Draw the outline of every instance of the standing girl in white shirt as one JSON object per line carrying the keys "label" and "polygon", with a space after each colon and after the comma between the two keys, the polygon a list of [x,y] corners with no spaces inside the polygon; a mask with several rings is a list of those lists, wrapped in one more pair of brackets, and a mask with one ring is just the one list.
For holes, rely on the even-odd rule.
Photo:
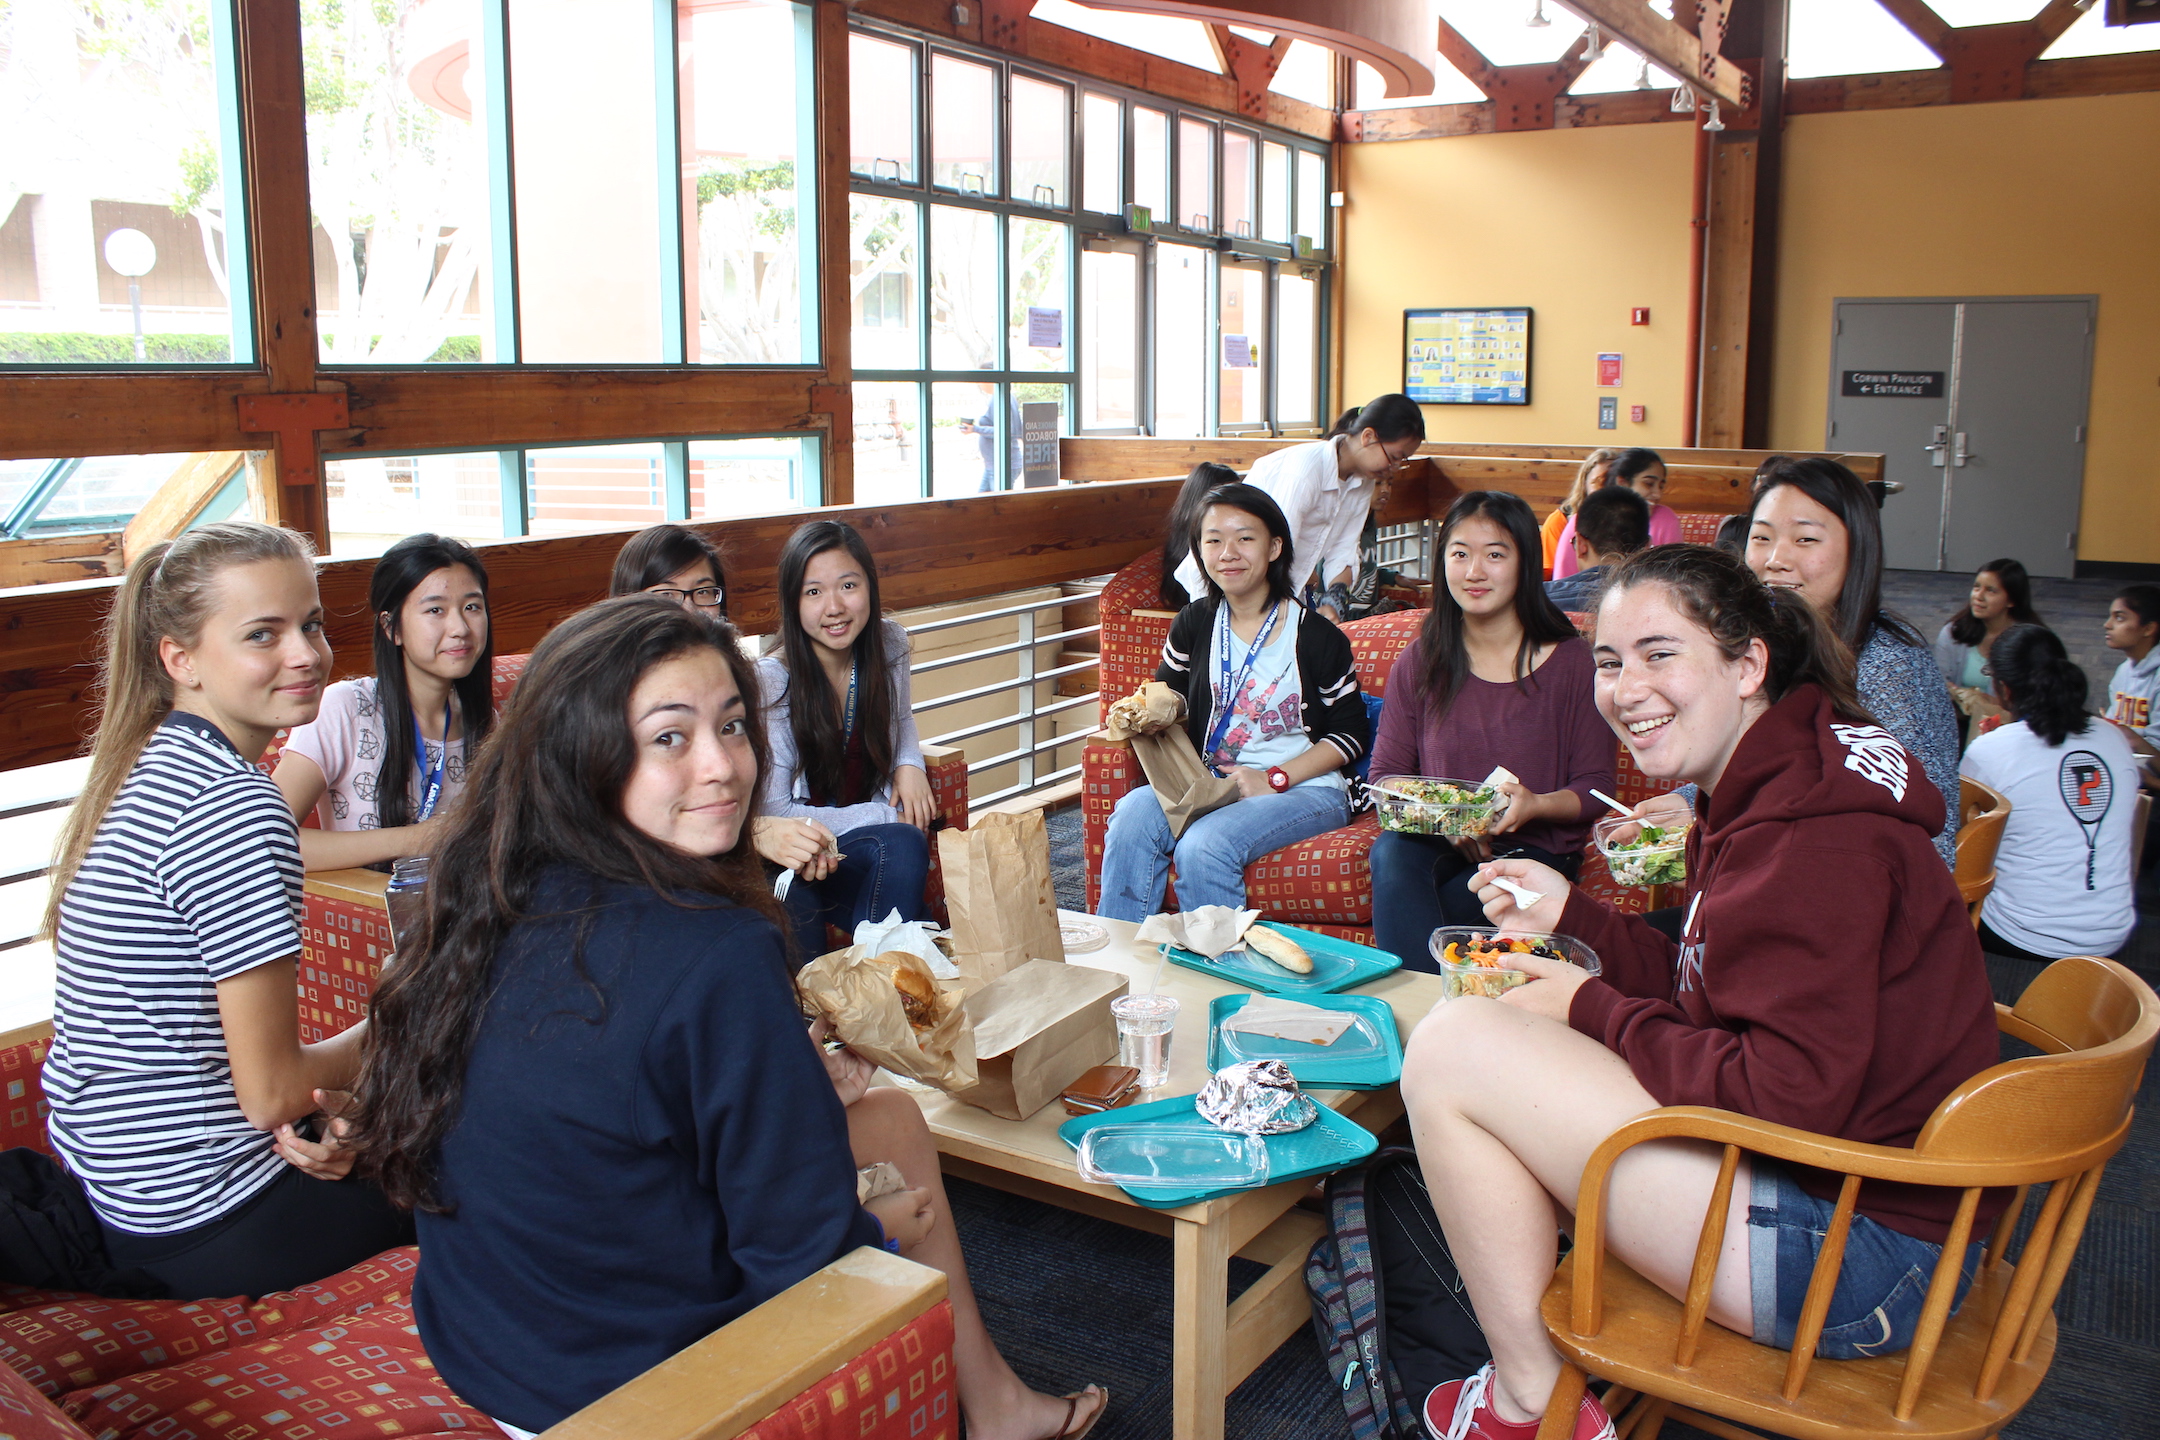
{"label": "standing girl in white shirt", "polygon": [[315,720],[292,729],[273,777],[297,820],[315,809],[320,828],[301,830],[301,855],[308,871],[372,865],[426,852],[438,827],[435,821],[464,786],[467,764],[492,724],[492,646],[486,570],[470,545],[448,537],[425,533],[399,541],[379,559],[369,581],[375,675],[329,685]]}
{"label": "standing girl in white shirt", "polygon": [[[1277,503],[1290,527],[1289,553],[1297,559],[1297,572],[1291,578],[1295,594],[1319,597],[1337,584],[1347,587],[1357,574],[1359,537],[1377,485],[1418,449],[1427,434],[1421,409],[1405,395],[1384,395],[1342,419],[1326,439],[1271,452],[1254,463],[1245,480]],[[1188,594],[1199,599],[1205,592],[1200,561],[1188,555],[1176,574]],[[1307,603],[1331,621],[1343,620],[1332,601],[1317,597]]]}

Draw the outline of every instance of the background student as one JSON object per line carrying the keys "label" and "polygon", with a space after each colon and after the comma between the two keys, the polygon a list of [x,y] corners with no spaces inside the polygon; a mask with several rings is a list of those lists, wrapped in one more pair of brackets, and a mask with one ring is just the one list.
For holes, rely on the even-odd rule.
{"label": "background student", "polygon": [[463,790],[469,761],[492,726],[492,646],[486,570],[473,548],[455,539],[426,533],[401,540],[380,557],[370,577],[374,675],[330,684],[315,719],[292,729],[273,777],[297,820],[315,809],[320,828],[300,831],[302,858],[308,871],[371,865],[426,852],[444,808]]}
{"label": "background student", "polygon": [[718,549],[699,532],[677,524],[665,523],[643,529],[623,544],[612,569],[609,596],[648,592],[719,618],[727,617],[724,569]]}
{"label": "background student", "polygon": [[1210,462],[1201,462],[1195,466],[1183,483],[1166,520],[1159,596],[1163,607],[1176,612],[1206,592],[1188,593],[1178,574],[1191,554],[1192,535],[1206,496],[1219,486],[1240,483],[1238,473],[1229,466]]}
{"label": "background student", "polygon": [[1417,970],[1438,971],[1427,944],[1432,930],[1446,924],[1483,924],[1483,906],[1469,882],[1477,864],[1496,852],[1531,855],[1566,875],[1575,875],[1598,804],[1588,791],[1613,788],[1614,740],[1592,704],[1592,666],[1588,648],[1538,580],[1539,541],[1528,504],[1510,493],[1479,491],[1457,497],[1436,541],[1444,575],[1418,638],[1405,648],[1390,673],[1370,774],[1374,781],[1402,774],[1478,782],[1503,765],[1519,779],[1502,787],[1507,803],[1488,836],[1458,840],[1388,831],[1376,838],[1371,853],[1375,943]]}
{"label": "background student", "polygon": [[[1632,446],[1620,452],[1607,468],[1602,484],[1604,488],[1627,487],[1639,495],[1651,506],[1650,541],[1652,545],[1679,543],[1684,535],[1677,513],[1660,502],[1667,487],[1667,472],[1661,457],[1655,451]],[[1571,519],[1561,530],[1554,554],[1552,579],[1562,579],[1574,574],[1579,564],[1571,544],[1575,525]]]}
{"label": "background student", "polygon": [[1601,447],[1591,451],[1580,464],[1567,496],[1540,526],[1543,570],[1547,576],[1552,576],[1561,535],[1589,493],[1605,488],[1605,476],[1611,462],[1622,453],[1621,448]]}
{"label": "background student", "polygon": [[[563,622],[537,646],[500,732],[480,758],[472,794],[445,828],[425,943],[390,972],[377,992],[358,1143],[389,1192],[419,1211],[422,1253],[413,1306],[427,1352],[457,1392],[519,1433],[544,1429],[861,1245],[886,1245],[946,1271],[954,1317],[957,1389],[972,1434],[1049,1438],[1100,1414],[1100,1391],[1055,1398],[1028,1390],[998,1355],[977,1310],[941,1186],[920,1171],[928,1130],[907,1095],[847,1106],[801,1018],[765,873],[741,834],[756,811],[762,753],[753,671],[732,628],[649,598],[611,598]],[[914,1187],[858,1206],[855,1111],[888,1139],[902,1110],[913,1111],[914,1154],[896,1158]]]}
{"label": "background student", "polygon": [[753,842],[765,860],[798,873],[786,899],[802,962],[824,952],[828,922],[849,933],[864,920],[882,920],[897,909],[904,920],[922,919],[929,860],[927,833],[936,812],[912,708],[907,632],[882,614],[875,561],[858,531],[843,522],[825,520],[805,524],[790,537],[779,558],[780,652],[758,661],[763,713],[771,749]]}
{"label": "background student", "polygon": [[299,1043],[294,964],[301,952],[301,859],[292,812],[255,763],[277,730],[314,719],[331,663],[308,542],[292,532],[243,521],[199,526],[138,556],[115,600],[102,675],[104,700],[86,784],[60,836],[46,925],[57,954],[53,1045],[43,1071],[52,1143],[96,1210],[113,1264],[147,1270],[180,1299],[272,1293],[322,1278],[410,1238],[410,1223],[369,1184],[345,1178],[353,1156],[332,1137],[317,1142],[294,1125],[341,1101],[357,1070],[366,1022],[318,1044]]}
{"label": "background student", "polygon": [[1176,858],[1178,907],[1187,911],[1209,903],[1243,908],[1245,865],[1283,846],[1348,823],[1347,767],[1363,755],[1369,743],[1369,725],[1348,640],[1330,621],[1296,603],[1291,577],[1298,571],[1285,517],[1264,491],[1235,483],[1209,493],[1194,531],[1193,551],[1204,562],[1209,595],[1182,608],[1165,643],[1156,678],[1182,693],[1186,730],[1201,758],[1215,773],[1235,779],[1241,798],[1192,821],[1180,836],[1172,836],[1159,798],[1148,784],[1126,793],[1113,812],[1105,841],[1099,914],[1135,922],[1162,909],[1171,860]]}
{"label": "background student", "polygon": [[[1597,624],[1597,708],[1648,776],[1696,784],[1706,800],[1690,849],[1688,921],[1681,944],[1572,890],[1562,875],[1526,859],[1496,859],[1479,879],[1491,923],[1575,935],[1600,954],[1604,975],[1525,956],[1534,980],[1499,999],[1472,996],[1437,1007],[1410,1038],[1401,1088],[1434,1206],[1495,1360],[1491,1369],[1435,1389],[1423,1408],[1430,1434],[1531,1435],[1561,1369],[1538,1308],[1555,1266],[1556,1213],[1575,1212],[1585,1160],[1623,1123],[1658,1106],[1705,1105],[1870,1145],[1910,1146],[1939,1102],[1999,1056],[1993,1006],[1963,902],[1929,845],[1943,806],[1930,787],[1908,784],[1909,756],[1871,738],[1844,652],[1811,608],[1760,586],[1740,563],[1705,546],[1662,546],[1629,558],[1605,588]],[[1813,1266],[1835,1208],[1836,1178],[1744,1155],[1707,1301],[1710,1319],[1763,1345],[1792,1346]],[[1954,1189],[1864,1187],[1817,1353],[1834,1360],[1908,1347],[1960,1198]],[[1671,1295],[1685,1294],[1701,1217],[1720,1173],[1717,1146],[1655,1144],[1632,1149],[1615,1165],[1607,1223],[1609,1252]],[[1583,1440],[1613,1433],[1597,1399],[1585,1395],[1572,1433]],[[1522,910],[1489,880],[1502,875],[1545,897]],[[1980,1237],[2008,1195],[1997,1190],[1981,1199],[1972,1232]],[[1959,1299],[1979,1258],[1977,1240],[1963,1255]]]}
{"label": "background student", "polygon": [[[1298,559],[1291,579],[1296,597],[1352,584],[1359,565],[1358,540],[1378,483],[1415,452],[1426,436],[1422,410],[1406,396],[1391,393],[1341,417],[1325,439],[1271,452],[1253,463],[1245,481],[1269,496],[1289,522],[1288,551]],[[1202,566],[1189,554],[1176,574],[1189,596],[1203,594]],[[1316,606],[1331,622],[1345,618],[1322,599]]]}
{"label": "background student", "polygon": [[2160,753],[2160,652],[2160,585],[2139,584],[2126,587],[2112,599],[2105,627],[2106,645],[2124,656],[2111,677],[2108,718],[2130,735],[2134,749],[2147,759],[2142,773],[2147,787],[2160,788],[2150,757]]}
{"label": "background student", "polygon": [[1933,646],[1944,680],[1953,687],[1986,692],[1990,689],[1986,671],[1989,652],[1995,640],[2014,624],[2044,624],[2032,607],[2030,579],[2023,565],[2013,558],[1990,561],[1976,572],[1967,605],[1941,627]]}
{"label": "background student", "polygon": [[2089,680],[2053,632],[2039,625],[2017,625],[2003,632],[1993,643],[1991,666],[1994,694],[2009,710],[2011,722],[1975,739],[1962,758],[1959,772],[2004,793],[2012,806],[1997,850],[1995,883],[1981,909],[1980,940],[1990,953],[2046,962],[2069,955],[2112,955],[2128,938],[2137,921],[2130,861],[2139,764],[2121,730],[2095,720],[2084,711]]}
{"label": "background student", "polygon": [[1574,574],[1545,583],[1546,594],[1563,612],[1589,612],[1612,566],[1649,544],[1651,506],[1630,488],[1614,487],[1596,491],[1586,498],[1573,519],[1574,531],[1570,539],[1577,564]]}

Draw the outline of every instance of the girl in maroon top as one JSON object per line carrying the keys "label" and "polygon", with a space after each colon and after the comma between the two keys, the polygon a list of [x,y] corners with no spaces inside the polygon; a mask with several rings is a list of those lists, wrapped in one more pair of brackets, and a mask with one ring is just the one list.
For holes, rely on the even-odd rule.
{"label": "girl in maroon top", "polygon": [[[1705,1105],[1868,1144],[1909,1147],[1941,1100],[1998,1058],[1992,1005],[1976,941],[1954,882],[1932,848],[1943,802],[1913,757],[1859,706],[1849,655],[1802,599],[1761,586],[1734,556],[1677,544],[1630,556],[1613,574],[1598,611],[1596,705],[1647,774],[1700,786],[1680,944],[1573,891],[1561,874],[1526,859],[1495,860],[1476,879],[1494,923],[1576,935],[1601,955],[1602,978],[1561,963],[1520,956],[1534,980],[1497,1000],[1469,996],[1438,1007],[1411,1038],[1402,1087],[1433,1202],[1494,1355],[1494,1368],[1435,1389],[1425,1408],[1435,1434],[1530,1436],[1560,1370],[1538,1310],[1556,1261],[1556,1212],[1573,1212],[1586,1158],[1624,1122],[1662,1105]],[[1837,1189],[1837,1177],[1757,1158],[1743,1160],[1709,1304],[1713,1321],[1765,1344],[1789,1347]],[[1957,1196],[1953,1190],[1865,1183],[1818,1354],[1838,1359],[1889,1353],[1909,1345]],[[1608,1249],[1675,1297],[1683,1293],[1720,1160],[1718,1147],[1664,1141],[1630,1149],[1614,1168]],[[1575,1435],[1611,1435],[1602,1411],[1586,1396]],[[1544,897],[1524,910],[1490,881],[1502,875]],[[1973,1233],[1982,1235],[2004,1196],[1983,1202]]]}
{"label": "girl in maroon top", "polygon": [[1373,752],[1371,779],[1408,775],[1478,782],[1503,765],[1520,780],[1503,787],[1509,802],[1488,836],[1457,839],[1384,832],[1371,849],[1375,942],[1416,969],[1438,972],[1427,942],[1439,926],[1484,924],[1482,907],[1468,882],[1476,866],[1496,853],[1528,856],[1573,877],[1597,807],[1590,788],[1614,788],[1615,743],[1592,703],[1592,666],[1588,647],[1548,598],[1539,579],[1542,550],[1534,516],[1521,498],[1504,492],[1471,492],[1455,500],[1438,537],[1445,575],[1418,639],[1404,650],[1391,671]]}

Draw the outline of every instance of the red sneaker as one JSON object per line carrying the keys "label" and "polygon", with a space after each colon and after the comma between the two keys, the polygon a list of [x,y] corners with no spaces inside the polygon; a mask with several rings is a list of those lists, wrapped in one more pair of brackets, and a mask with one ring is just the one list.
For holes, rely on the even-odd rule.
{"label": "red sneaker", "polygon": [[[1534,1440],[1540,1421],[1517,1423],[1502,1420],[1487,1401],[1494,1370],[1490,1362],[1468,1380],[1448,1382],[1431,1391],[1423,1408],[1424,1425],[1432,1440]],[[1615,1427],[1599,1401],[1587,1392],[1582,1396],[1572,1440],[1615,1440]]]}

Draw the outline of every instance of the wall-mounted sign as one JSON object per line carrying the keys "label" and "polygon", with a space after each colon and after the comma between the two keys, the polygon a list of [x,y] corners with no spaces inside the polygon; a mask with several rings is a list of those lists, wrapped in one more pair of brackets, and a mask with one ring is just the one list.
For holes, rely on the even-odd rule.
{"label": "wall-mounted sign", "polygon": [[1623,385],[1623,354],[1614,352],[1599,352],[1596,357],[1597,386],[1604,388],[1617,388]]}
{"label": "wall-mounted sign", "polygon": [[1030,349],[1062,349],[1064,345],[1063,312],[1061,308],[1027,307],[1027,343]]}
{"label": "wall-mounted sign", "polygon": [[1612,430],[1617,428],[1618,420],[1618,401],[1616,396],[1600,396],[1599,403],[1597,428],[1604,430]]}
{"label": "wall-mounted sign", "polygon": [[1939,398],[1944,395],[1945,372],[1845,371],[1841,373],[1841,394],[1846,397]]}
{"label": "wall-mounted sign", "polygon": [[1058,454],[1060,407],[1056,402],[1027,402],[1021,406],[1022,467],[1021,488],[1037,488],[1057,485],[1059,477],[1059,458]]}
{"label": "wall-mounted sign", "polygon": [[1137,203],[1128,203],[1125,209],[1125,221],[1128,232],[1145,234],[1152,232],[1152,207]]}
{"label": "wall-mounted sign", "polygon": [[1418,309],[1405,311],[1404,393],[1420,404],[1529,405],[1532,309],[1522,307],[1482,309]]}

